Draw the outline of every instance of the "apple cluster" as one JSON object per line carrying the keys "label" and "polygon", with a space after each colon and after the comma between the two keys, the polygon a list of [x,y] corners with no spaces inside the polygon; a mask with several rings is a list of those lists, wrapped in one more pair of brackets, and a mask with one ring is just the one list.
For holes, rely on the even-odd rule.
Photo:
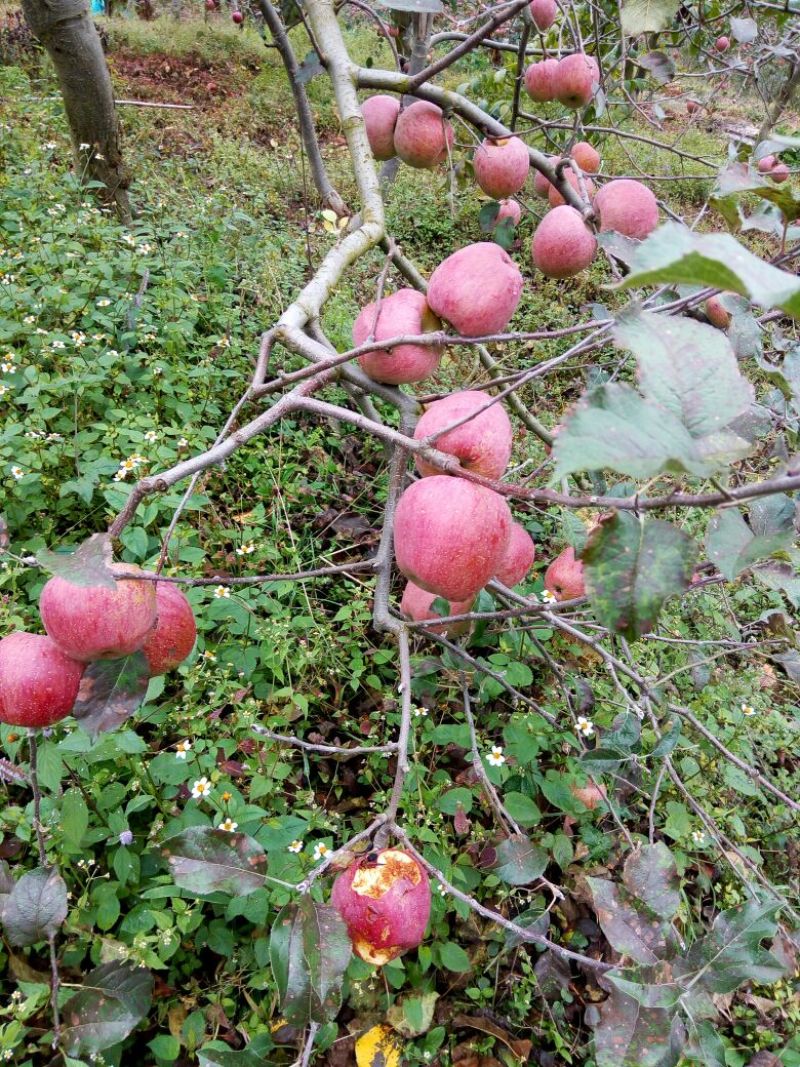
{"label": "apple cluster", "polygon": [[86,665],[95,661],[119,659],[140,651],[146,660],[150,676],[161,675],[176,668],[190,653],[196,639],[196,624],[190,603],[175,583],[134,578],[143,573],[137,566],[113,562],[109,568],[116,577],[112,588],[104,585],[81,585],[57,575],[49,579],[41,591],[39,608],[46,635],[18,631],[0,640],[0,721],[12,725],[33,728],[48,727],[72,713]]}

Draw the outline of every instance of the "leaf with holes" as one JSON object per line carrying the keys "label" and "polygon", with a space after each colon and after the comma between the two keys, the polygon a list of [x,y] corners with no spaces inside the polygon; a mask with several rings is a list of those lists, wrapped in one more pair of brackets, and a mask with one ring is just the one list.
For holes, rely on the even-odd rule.
{"label": "leaf with holes", "polygon": [[62,1041],[67,1053],[72,1056],[90,1056],[116,1044],[128,1036],[146,1015],[150,1007],[152,997],[153,979],[150,972],[129,962],[114,961],[98,967],[85,976],[80,990],[66,1002],[62,1010]]}
{"label": "leaf with holes", "polygon": [[340,1008],[344,973],[352,956],[352,945],[344,922],[334,906],[317,903],[304,894],[298,903],[288,904],[277,916],[270,935],[270,959],[275,980],[279,992],[282,1015],[293,1025],[304,1026],[311,1022],[323,1024],[336,1016]]}
{"label": "leaf with holes", "polygon": [[4,900],[2,912],[2,924],[9,942],[15,946],[28,946],[46,940],[58,930],[66,918],[68,909],[66,884],[55,868],[39,867],[25,874],[15,883]]}
{"label": "leaf with holes", "polygon": [[88,664],[81,680],[77,699],[72,713],[85,731],[95,738],[101,733],[116,729],[131,717],[143,702],[147,692],[150,676],[149,664],[141,651],[119,659],[98,661]]}
{"label": "leaf with holes", "polygon": [[263,887],[267,864],[265,851],[256,840],[244,833],[234,833],[202,826],[193,826],[166,840],[160,848],[160,855],[168,864],[176,885],[200,895],[222,892],[235,896],[244,896]]}
{"label": "leaf with holes", "polygon": [[666,957],[669,947],[667,935],[668,928],[665,923],[645,913],[644,909],[624,888],[609,880],[589,877],[587,881],[591,891],[598,921],[609,942],[615,950],[646,966],[653,966]]}
{"label": "leaf with holes", "polygon": [[492,869],[497,876],[507,883],[513,885],[528,885],[543,874],[548,862],[548,857],[545,851],[532,843],[525,835],[512,835],[497,845],[496,858]]}
{"label": "leaf with holes", "polygon": [[654,914],[665,920],[671,920],[677,912],[680,902],[680,882],[674,857],[667,846],[662,841],[651,845],[644,845],[629,854],[625,862],[623,872],[623,883],[629,892],[648,907]]}
{"label": "leaf with holes", "polygon": [[109,588],[115,587],[115,580],[108,566],[112,561],[113,554],[112,541],[107,533],[90,535],[75,551],[64,553],[43,549],[38,552],[36,558],[41,567],[77,586],[103,586]]}
{"label": "leaf with holes", "polygon": [[678,528],[660,520],[642,521],[629,512],[618,512],[600,522],[593,532],[583,555],[584,571],[588,593],[597,618],[602,624],[632,640],[651,630],[655,624],[662,606],[669,597],[682,592],[690,585],[696,549],[690,537]]}
{"label": "leaf with holes", "polygon": [[685,1039],[685,1030],[680,1020],[671,1010],[646,1008],[610,983],[609,997],[598,1006],[599,1020],[595,1027],[595,1057],[597,1067],[677,1067]]}

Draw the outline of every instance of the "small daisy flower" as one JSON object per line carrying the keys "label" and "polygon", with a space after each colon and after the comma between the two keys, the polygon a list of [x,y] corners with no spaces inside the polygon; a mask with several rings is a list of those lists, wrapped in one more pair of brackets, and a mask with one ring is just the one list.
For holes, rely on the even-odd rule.
{"label": "small daisy flower", "polygon": [[177,444],[178,449],[184,449],[188,447],[189,441],[185,437],[181,437]]}
{"label": "small daisy flower", "polygon": [[194,799],[201,799],[207,797],[213,789],[212,785],[205,776],[200,779],[195,781],[192,787],[191,794]]}
{"label": "small daisy flower", "polygon": [[155,365],[152,372],[154,376],[161,376],[163,373],[163,368],[159,365]]}
{"label": "small daisy flower", "polygon": [[323,843],[317,843],[314,848],[313,859],[316,860],[324,859],[329,854],[330,850],[328,846]]}
{"label": "small daisy flower", "polygon": [[500,767],[506,762],[506,758],[503,754],[503,750],[501,746],[493,746],[490,753],[486,758],[487,762],[494,767]]}
{"label": "small daisy flower", "polygon": [[742,714],[746,717],[750,717],[755,716],[756,712],[755,708],[751,705],[747,703],[742,703],[740,707]]}
{"label": "small daisy flower", "polygon": [[238,823],[232,820],[228,817],[220,823],[218,829],[231,833],[235,832],[238,828]]}
{"label": "small daisy flower", "polygon": [[65,342],[59,339],[51,341],[51,347],[55,350],[65,350],[66,346]]}
{"label": "small daisy flower", "polygon": [[4,385],[5,384],[0,383],[0,397],[4,396],[6,394],[10,391],[8,386]]}
{"label": "small daisy flower", "polygon": [[221,796],[222,803],[228,803],[232,799],[232,795],[229,791],[224,791]]}
{"label": "small daisy flower", "polygon": [[551,605],[557,603],[557,598],[555,594],[551,591],[545,588],[540,595],[541,601],[545,604]]}
{"label": "small daisy flower", "polygon": [[230,598],[231,594],[231,591],[229,587],[222,585],[216,587],[214,593],[214,597],[218,599],[223,599]]}
{"label": "small daisy flower", "polygon": [[17,466],[12,466],[10,472],[13,478],[18,481],[23,478],[25,473],[21,467]]}
{"label": "small daisy flower", "polygon": [[576,724],[576,728],[577,732],[585,737],[589,737],[593,735],[596,730],[592,721],[583,716],[578,716]]}
{"label": "small daisy flower", "polygon": [[192,747],[190,740],[183,740],[176,745],[176,758],[178,759],[185,760]]}
{"label": "small daisy flower", "polygon": [[236,549],[236,554],[241,556],[253,554],[256,550],[256,546],[254,542],[250,541],[241,545],[240,547]]}
{"label": "small daisy flower", "polygon": [[202,657],[205,661],[210,662],[216,662],[217,658],[216,654],[209,650],[203,650]]}
{"label": "small daisy flower", "polygon": [[34,315],[28,315],[23,318],[23,322],[28,325],[32,325],[36,320]]}
{"label": "small daisy flower", "polygon": [[226,335],[224,335],[215,342],[220,347],[229,348],[231,343],[229,337]]}
{"label": "small daisy flower", "polygon": [[102,298],[97,300],[97,307],[104,308],[110,306],[112,302],[109,298]]}
{"label": "small daisy flower", "polygon": [[428,713],[428,709],[424,707],[414,707],[414,716],[418,718],[423,717],[427,717]]}
{"label": "small daisy flower", "polygon": [[295,854],[299,854],[303,850],[303,845],[302,841],[298,840],[293,840],[288,846],[288,851]]}
{"label": "small daisy flower", "polygon": [[441,896],[445,896],[447,894],[447,890],[445,886],[441,883],[439,883],[438,886],[438,891]]}
{"label": "small daisy flower", "polygon": [[158,435],[157,431],[153,430],[148,430],[144,435],[144,439],[149,443],[155,443],[158,439]]}
{"label": "small daisy flower", "polygon": [[79,151],[86,151],[90,150],[91,146],[90,144],[86,143],[80,143],[79,146]]}
{"label": "small daisy flower", "polygon": [[694,844],[700,846],[705,843],[706,836],[703,830],[695,830],[691,832],[691,837]]}
{"label": "small daisy flower", "polygon": [[49,141],[43,144],[43,149],[47,151],[53,151],[57,146],[56,142]]}

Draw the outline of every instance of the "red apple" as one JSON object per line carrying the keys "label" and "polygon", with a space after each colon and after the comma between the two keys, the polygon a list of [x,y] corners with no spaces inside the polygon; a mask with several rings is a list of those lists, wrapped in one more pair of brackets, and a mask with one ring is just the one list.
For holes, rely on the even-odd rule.
{"label": "red apple", "polygon": [[535,545],[529,534],[520,523],[514,522],[511,528],[511,532],[507,546],[499,568],[495,576],[501,583],[510,588],[516,585],[526,577],[535,559]]}
{"label": "red apple", "polygon": [[768,175],[771,180],[776,183],[781,183],[785,181],[789,178],[790,172],[788,166],[784,163],[778,162],[772,168]]}
{"label": "red apple", "polygon": [[505,553],[512,526],[511,514],[505,499],[493,491],[460,478],[434,474],[411,484],[400,497],[395,515],[394,544],[398,568],[404,576],[422,588],[452,602],[469,600],[497,573]]}
{"label": "red apple", "polygon": [[545,215],[535,232],[532,243],[532,257],[535,265],[548,277],[559,279],[573,277],[590,265],[595,256],[597,244],[596,238],[584,221],[580,213],[570,206],[565,205],[554,208]]}
{"label": "red apple", "polygon": [[[432,609],[433,602],[437,599],[437,595],[422,589],[410,580],[406,585],[402,597],[400,606],[401,612],[415,622],[431,620],[440,617]],[[426,628],[426,632],[431,631],[451,636],[456,636],[465,632],[469,627],[469,621]],[[464,614],[470,611],[474,598],[459,602],[448,602],[450,615]]]}
{"label": "red apple", "polygon": [[587,174],[595,174],[600,170],[601,157],[595,148],[589,142],[581,141],[575,144],[571,149],[570,154],[583,172]]}
{"label": "red apple", "polygon": [[[434,448],[457,457],[466,469],[490,479],[498,479],[504,473],[512,451],[513,431],[509,418],[502,404],[498,402],[486,408],[492,397],[478,390],[463,390],[430,404],[417,424],[413,438],[420,440],[469,415],[473,416],[469,421],[443,434],[432,443]],[[432,476],[442,473],[417,455],[415,461],[417,468],[423,476]]]}
{"label": "red apple", "polygon": [[692,99],[688,99],[686,105],[686,109],[688,114],[693,114],[700,110],[700,104],[696,101]]}
{"label": "red apple", "polygon": [[586,106],[592,99],[598,79],[597,66],[596,61],[582,53],[575,53],[560,60],[554,75],[554,95],[556,100],[565,106],[576,109]]}
{"label": "red apple", "polygon": [[381,94],[367,98],[361,106],[368,138],[373,155],[377,161],[385,161],[395,157],[394,132],[400,109],[400,103],[397,97]]}
{"label": "red apple", "polygon": [[[156,600],[155,583],[148,580],[117,580],[112,588],[101,586],[81,586],[55,575],[45,584],[40,597],[40,612],[47,634],[66,655],[83,662],[123,657],[141,649],[148,635],[156,623]],[[142,574],[140,568],[127,563],[113,563],[109,567],[114,574]]]}
{"label": "red apple", "polygon": [[495,218],[495,226],[506,218],[511,219],[512,225],[517,227],[521,218],[521,206],[516,200],[507,198],[499,201],[499,209]]}
{"label": "red apple", "polygon": [[400,849],[389,848],[358,859],[334,881],[331,900],[345,922],[356,954],[368,963],[382,966],[422,943],[430,914],[431,894],[427,873],[414,857]]}
{"label": "red apple", "polygon": [[238,25],[243,23],[244,19],[243,12],[236,10],[232,12],[231,17],[233,22]]}
{"label": "red apple", "polygon": [[526,181],[530,165],[528,149],[518,136],[498,139],[485,139],[474,154],[473,163],[476,180],[481,189],[488,195],[496,199],[516,194],[522,189]]}
{"label": "red apple", "polygon": [[434,167],[448,158],[448,149],[452,148],[454,136],[452,127],[438,106],[428,101],[416,101],[399,113],[394,132],[395,153],[407,164],[413,167],[422,169]]}
{"label": "red apple", "polygon": [[156,584],[157,621],[141,648],[148,661],[151,676],[164,674],[176,668],[191,653],[196,637],[196,623],[191,605],[176,583],[161,581]]}
{"label": "red apple", "polygon": [[759,173],[764,174],[768,174],[776,164],[776,157],[773,155],[768,155],[763,157],[758,161],[757,168]]}
{"label": "red apple", "polygon": [[[548,198],[549,191],[553,186],[547,177],[540,171],[536,170],[534,176],[534,191],[536,195],[544,198]],[[550,164],[555,167],[562,157],[554,155],[549,157]]]}
{"label": "red apple", "polygon": [[557,17],[558,9],[555,0],[531,0],[529,7],[530,14],[533,22],[537,30],[541,32],[546,32],[552,25]]}
{"label": "red apple", "polygon": [[555,78],[558,67],[558,59],[547,59],[532,64],[527,68],[524,79],[526,90],[534,102],[547,102],[555,99]]}
{"label": "red apple", "polygon": [[719,295],[713,295],[706,300],[705,305],[705,311],[710,323],[714,326],[722,330],[726,330],[730,324],[732,316],[722,304]]}
{"label": "red apple", "polygon": [[[557,207],[567,204],[562,195],[555,186],[549,185],[547,193],[549,203],[551,207]],[[565,168],[562,173],[567,182],[580,196],[581,194],[577,174],[570,168]],[[596,192],[596,187],[593,181],[589,177],[584,177],[584,184],[590,203],[593,199]]]}
{"label": "red apple", "polygon": [[32,728],[47,727],[69,715],[74,705],[85,665],[67,656],[49,637],[22,632],[15,632],[0,640],[0,721],[11,725]]}
{"label": "red apple", "polygon": [[444,260],[433,272],[428,286],[428,303],[436,315],[450,323],[461,336],[482,336],[503,331],[512,317],[520,298],[523,282],[521,274],[515,263],[499,245],[493,242],[478,242],[461,249]]}
{"label": "red apple", "polygon": [[574,550],[571,546],[562,551],[548,567],[545,573],[544,580],[544,587],[555,596],[558,601],[570,600],[585,596],[585,587],[582,562],[576,558]]}
{"label": "red apple", "polygon": [[716,39],[714,45],[715,51],[722,53],[726,51],[730,48],[730,39],[726,36],[723,35]]}
{"label": "red apple", "polygon": [[[438,331],[442,325],[433,314],[424,296],[415,290],[404,288],[382,299],[376,326],[375,321],[375,302],[364,307],[354,322],[352,333],[354,346],[364,344],[374,329],[374,339],[378,341],[404,335],[418,335]],[[430,345],[401,344],[393,348],[373,350],[359,357],[359,364],[367,375],[375,381],[396,385],[421,381],[433,374],[438,367],[442,351],[441,347]]]}
{"label": "red apple", "polygon": [[605,231],[615,231],[629,237],[641,240],[648,236],[658,225],[659,217],[658,203],[652,191],[640,182],[630,179],[616,179],[603,186],[596,194],[594,205],[600,217],[600,230]]}

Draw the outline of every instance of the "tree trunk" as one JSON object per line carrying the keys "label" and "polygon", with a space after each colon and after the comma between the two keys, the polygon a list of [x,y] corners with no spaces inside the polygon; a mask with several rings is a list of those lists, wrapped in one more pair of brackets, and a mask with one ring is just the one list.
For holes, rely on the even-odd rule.
{"label": "tree trunk", "polygon": [[130,222],[131,216],[128,195],[129,175],[123,164],[119,141],[119,131],[110,76],[99,36],[90,16],[88,0],[22,0],[23,11],[30,30],[44,46],[56,69],[73,143],[76,171],[79,177],[100,182],[105,187],[104,200],[114,204],[122,222]]}

